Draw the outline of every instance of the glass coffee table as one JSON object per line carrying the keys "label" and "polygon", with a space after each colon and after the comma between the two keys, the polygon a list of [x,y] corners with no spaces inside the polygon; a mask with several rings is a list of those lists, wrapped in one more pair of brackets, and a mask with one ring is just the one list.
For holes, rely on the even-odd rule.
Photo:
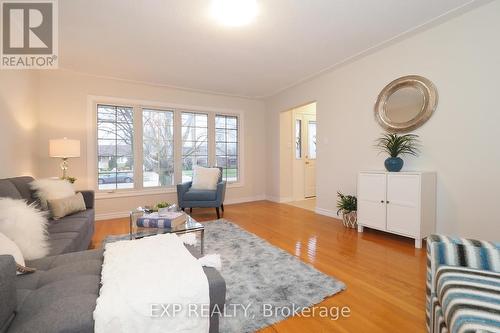
{"label": "glass coffee table", "polygon": [[183,223],[172,228],[152,228],[138,227],[136,223],[138,217],[142,216],[147,213],[142,209],[137,209],[130,212],[129,235],[131,240],[135,239],[139,239],[145,237],[168,233],[183,234],[196,232],[200,232],[201,240],[200,249],[202,256],[204,253],[204,226],[200,223],[187,214],[187,220]]}

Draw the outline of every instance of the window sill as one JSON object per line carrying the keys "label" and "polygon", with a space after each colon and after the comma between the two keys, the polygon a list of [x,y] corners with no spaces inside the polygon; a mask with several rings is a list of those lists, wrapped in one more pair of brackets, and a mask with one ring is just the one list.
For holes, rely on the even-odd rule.
{"label": "window sill", "polygon": [[[143,196],[165,194],[169,194],[177,192],[175,185],[174,187],[169,187],[148,189],[144,189],[138,190],[134,189],[128,190],[118,190],[114,192],[110,192],[95,190],[95,200],[103,200],[108,199],[130,197]],[[227,188],[239,188],[245,186],[240,181],[236,183],[227,183]]]}
{"label": "window sill", "polygon": [[245,185],[241,182],[230,182],[232,183],[227,183],[226,189],[227,188],[239,188],[244,186]]}
{"label": "window sill", "polygon": [[176,193],[176,187],[165,187],[167,188],[144,189],[138,190],[132,189],[134,190],[118,190],[113,192],[109,192],[96,190],[95,199],[97,200],[117,198],[128,197],[142,196],[155,195],[171,193]]}

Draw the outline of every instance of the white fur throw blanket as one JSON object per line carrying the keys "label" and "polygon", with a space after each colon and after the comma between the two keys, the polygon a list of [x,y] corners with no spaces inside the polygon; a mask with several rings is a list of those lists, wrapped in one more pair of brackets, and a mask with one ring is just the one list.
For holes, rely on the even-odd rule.
{"label": "white fur throw blanket", "polygon": [[[106,244],[101,280],[102,284],[94,313],[95,327],[95,332],[201,332],[209,332],[209,317],[203,314],[201,306],[208,307],[210,302],[208,280],[202,268],[202,263],[192,256],[184,246],[182,241],[176,234],[164,234],[131,241],[122,241]],[[190,304],[198,305],[194,309]]]}

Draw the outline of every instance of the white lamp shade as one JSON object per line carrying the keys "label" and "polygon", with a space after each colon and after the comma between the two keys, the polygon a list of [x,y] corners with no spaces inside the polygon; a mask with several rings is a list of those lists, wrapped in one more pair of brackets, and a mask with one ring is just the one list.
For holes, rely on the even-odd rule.
{"label": "white lamp shade", "polygon": [[55,139],[49,140],[49,156],[52,157],[63,158],[80,157],[80,140],[73,140],[64,138],[62,139]]}

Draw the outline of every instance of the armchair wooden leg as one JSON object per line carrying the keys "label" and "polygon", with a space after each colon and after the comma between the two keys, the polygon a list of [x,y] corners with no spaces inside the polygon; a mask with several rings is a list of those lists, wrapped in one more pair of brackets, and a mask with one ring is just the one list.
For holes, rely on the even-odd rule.
{"label": "armchair wooden leg", "polygon": [[221,204],[221,209],[223,213],[224,211],[224,206],[225,205]]}
{"label": "armchair wooden leg", "polygon": [[185,208],[183,207],[180,208],[182,209],[180,210],[185,211]]}
{"label": "armchair wooden leg", "polygon": [[190,207],[190,214],[192,214],[193,209],[194,208]]}
{"label": "armchair wooden leg", "polygon": [[219,220],[220,218],[220,214],[219,207],[214,208],[216,209],[217,217]]}

